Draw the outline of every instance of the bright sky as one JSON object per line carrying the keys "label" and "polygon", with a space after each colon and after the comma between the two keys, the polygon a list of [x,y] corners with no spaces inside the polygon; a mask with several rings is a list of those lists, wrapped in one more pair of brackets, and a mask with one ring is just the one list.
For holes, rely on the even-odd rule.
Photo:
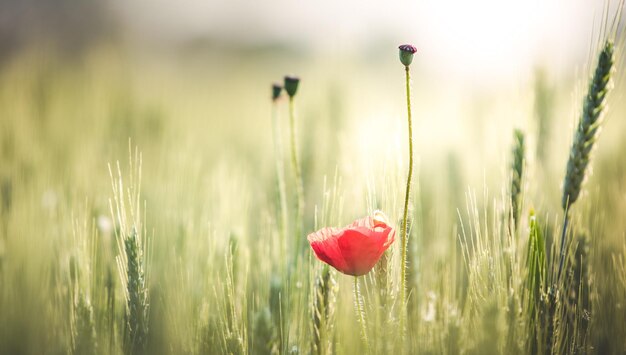
{"label": "bright sky", "polygon": [[174,2],[167,0],[138,0],[130,2],[117,0],[124,17],[135,33],[150,40],[177,39],[204,35],[250,42],[280,40],[300,41],[306,45],[325,50],[358,48],[373,39],[387,38],[399,42],[414,42],[418,47],[426,63],[434,63],[434,69],[443,68],[460,77],[500,76],[518,73],[521,68],[531,68],[538,60],[549,58],[552,64],[586,56],[591,40],[591,32],[596,18],[596,26],[604,5],[602,0],[425,0],[418,1],[324,0],[307,1],[297,0],[186,0]]}

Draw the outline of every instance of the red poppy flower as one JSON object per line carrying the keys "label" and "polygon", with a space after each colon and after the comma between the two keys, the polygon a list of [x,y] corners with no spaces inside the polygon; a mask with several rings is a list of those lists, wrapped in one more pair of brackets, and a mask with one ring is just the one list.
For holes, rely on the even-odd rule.
{"label": "red poppy flower", "polygon": [[368,273],[376,264],[384,252],[394,240],[395,232],[388,224],[386,216],[381,211],[376,211],[373,215],[357,220],[345,228],[324,228],[316,232],[309,234],[307,238],[317,257],[322,261],[332,266],[342,273],[355,276],[360,276]]}

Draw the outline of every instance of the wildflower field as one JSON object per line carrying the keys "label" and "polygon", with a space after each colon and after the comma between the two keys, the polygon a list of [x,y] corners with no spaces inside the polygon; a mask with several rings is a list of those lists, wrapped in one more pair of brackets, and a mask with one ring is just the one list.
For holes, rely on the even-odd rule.
{"label": "wildflower field", "polygon": [[590,28],[588,59],[564,66],[558,74],[547,70],[559,58],[543,58],[522,80],[482,91],[450,86],[424,67],[429,47],[381,40],[362,55],[317,56],[300,49],[214,46],[138,51],[131,45],[102,40],[72,56],[47,43],[24,47],[9,56],[0,56],[0,354],[626,354],[626,120],[623,18],[620,6],[609,7]]}

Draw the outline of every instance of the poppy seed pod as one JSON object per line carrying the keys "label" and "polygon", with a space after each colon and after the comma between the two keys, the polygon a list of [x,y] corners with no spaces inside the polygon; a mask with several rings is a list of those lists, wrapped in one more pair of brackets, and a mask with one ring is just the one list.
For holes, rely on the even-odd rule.
{"label": "poppy seed pod", "polygon": [[412,45],[409,44],[399,45],[399,58],[403,65],[408,66],[412,63],[413,57],[413,56],[417,51],[416,47]]}
{"label": "poppy seed pod", "polygon": [[296,96],[295,95],[297,91],[300,79],[298,77],[294,76],[285,76],[284,79],[284,86],[285,90],[290,97]]}
{"label": "poppy seed pod", "polygon": [[276,100],[280,97],[282,90],[282,86],[276,83],[272,84],[272,100]]}

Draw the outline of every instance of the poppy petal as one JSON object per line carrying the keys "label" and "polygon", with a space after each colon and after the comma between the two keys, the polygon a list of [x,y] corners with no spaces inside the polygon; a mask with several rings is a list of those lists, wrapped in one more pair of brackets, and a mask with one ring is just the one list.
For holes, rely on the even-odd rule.
{"label": "poppy petal", "polygon": [[358,276],[366,274],[373,268],[380,258],[382,254],[387,248],[388,234],[389,230],[380,232],[376,232],[362,227],[346,230],[338,241],[338,245],[343,255],[343,259],[347,261],[348,267],[346,273],[351,275]]}
{"label": "poppy petal", "polygon": [[347,268],[347,264],[338,245],[338,237],[342,235],[344,231],[333,228],[325,228],[317,232],[310,234],[307,238],[317,257],[324,262],[334,267],[338,270],[342,272]]}
{"label": "poppy petal", "polygon": [[316,232],[309,234],[307,238],[316,256],[322,261],[332,266],[339,271],[351,275],[358,276],[366,274],[373,268],[387,248],[391,245],[395,237],[395,230],[388,225],[386,216],[381,211],[376,211],[373,215],[359,219],[343,229],[331,228],[324,228]]}

